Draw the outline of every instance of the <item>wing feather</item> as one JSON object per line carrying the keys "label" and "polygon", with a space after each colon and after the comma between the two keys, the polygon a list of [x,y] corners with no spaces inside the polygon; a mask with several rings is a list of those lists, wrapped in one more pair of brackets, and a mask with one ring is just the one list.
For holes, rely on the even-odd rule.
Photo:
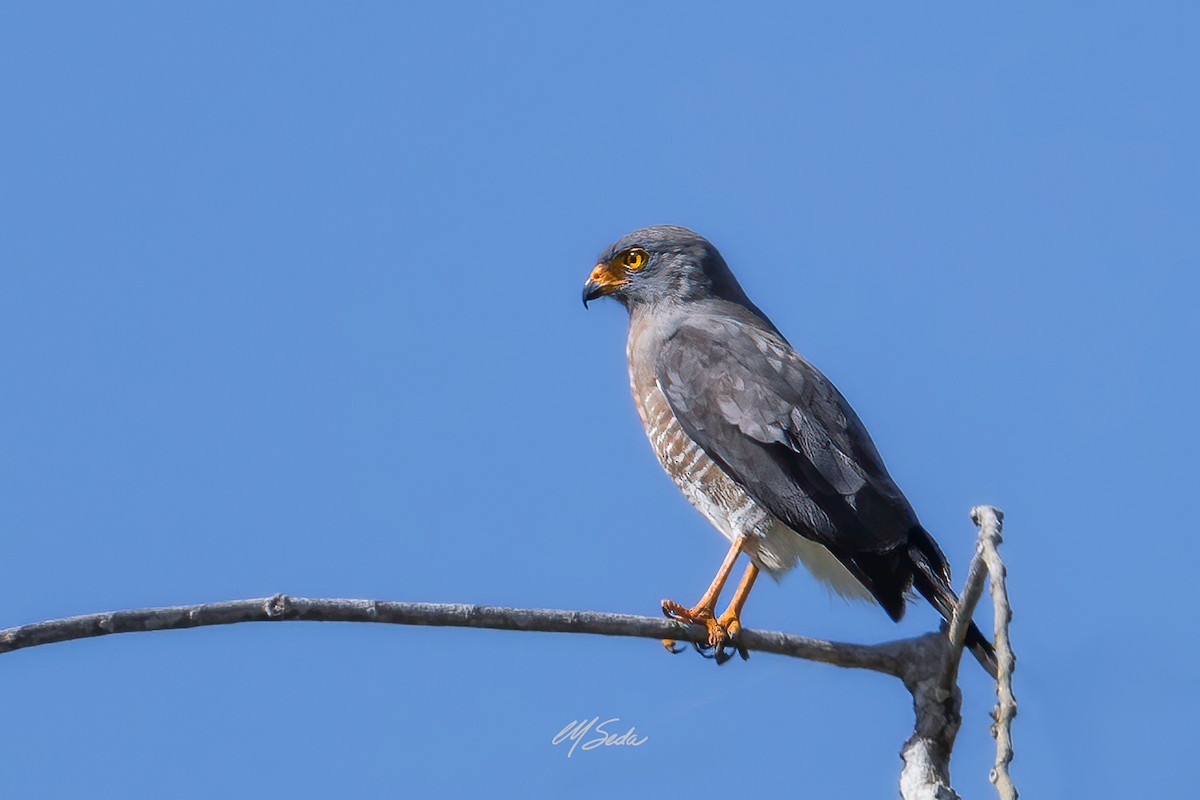
{"label": "wing feather", "polygon": [[685,432],[757,502],[802,535],[822,543],[844,559],[860,553],[882,553],[901,545],[917,522],[914,512],[888,473],[864,426],[833,384],[795,352],[780,335],[735,318],[702,316],[687,319],[665,343],[657,360],[655,377]]}

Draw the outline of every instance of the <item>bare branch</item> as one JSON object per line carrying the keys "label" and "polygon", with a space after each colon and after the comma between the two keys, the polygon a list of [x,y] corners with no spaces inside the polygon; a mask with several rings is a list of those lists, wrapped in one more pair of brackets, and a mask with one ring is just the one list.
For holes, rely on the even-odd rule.
{"label": "bare branch", "polygon": [[1012,675],[1015,668],[1015,657],[1012,649],[1008,630],[1012,615],[1006,588],[1006,568],[998,552],[998,546],[1003,540],[1003,512],[991,506],[980,506],[972,510],[972,517],[981,528],[980,546],[988,568],[994,612],[994,634],[998,668],[997,685],[997,703],[993,712],[992,734],[996,740],[997,750],[995,765],[989,775],[1001,800],[1017,800],[1018,793],[1011,779],[1008,768],[1013,758],[1011,723],[1017,712],[1012,686]]}
{"label": "bare branch", "polygon": [[[990,507],[978,507],[971,514],[981,529],[979,546],[970,567],[958,609],[946,630],[875,645],[832,642],[773,631],[742,630],[740,637],[745,649],[883,673],[900,678],[912,695],[915,718],[914,732],[902,749],[901,796],[906,800],[958,800],[950,784],[949,760],[961,722],[961,696],[957,683],[957,672],[972,611],[980,598],[985,575],[990,574],[996,621],[996,647],[999,666],[998,701],[994,714],[998,756],[990,777],[1004,800],[1018,798],[1007,771],[1013,755],[1010,726],[1017,709],[1010,684],[1014,661],[1008,637],[1010,612],[1005,585],[1005,570],[997,549],[1001,539],[1002,512]],[[0,653],[60,642],[114,634],[254,622],[304,621],[359,622],[590,634],[705,643],[709,635],[704,627],[662,618],[584,611],[514,608],[460,604],[415,603],[353,599],[303,598],[278,594],[272,597],[183,606],[149,608],[83,615],[0,630]]]}
{"label": "bare branch", "polygon": [[947,690],[942,685],[951,648],[950,640],[940,631],[921,638],[919,648],[906,663],[906,668],[900,677],[912,695],[915,719],[914,732],[902,748],[901,755],[904,762],[900,780],[902,800],[959,800],[952,788],[949,771],[950,757],[961,722],[961,694],[956,683]]}
{"label": "bare branch", "polygon": [[943,690],[949,692],[957,683],[958,672],[968,632],[975,608],[980,600],[987,572],[985,563],[981,531],[981,538],[977,544],[959,600],[949,624],[947,635],[949,646],[940,685]]}
{"label": "bare branch", "polygon": [[[592,634],[706,642],[706,628],[663,618],[583,611],[511,608],[462,604],[411,603],[354,599],[320,599],[293,597],[280,594],[273,597],[184,606],[160,607],[92,614],[31,624],[0,631],[0,653],[47,644],[113,634],[254,622],[272,622],[296,620],[336,622],[368,622],[407,625],[463,627]],[[831,642],[779,632],[744,630],[742,640],[747,649],[779,654],[841,666],[898,675],[907,652],[905,640],[873,646]]]}
{"label": "bare branch", "polygon": [[[957,678],[968,630],[986,578],[990,575],[995,608],[997,658],[1001,663],[997,691],[1000,700],[993,713],[996,723],[991,727],[998,743],[996,765],[989,775],[1004,800],[1017,800],[1007,769],[1012,756],[1009,722],[1015,714],[1015,702],[1011,693],[1012,652],[1008,642],[1007,627],[1010,616],[1004,584],[1004,566],[997,549],[1001,536],[1003,513],[990,505],[973,508],[970,516],[980,530],[975,554],[972,559],[958,604],[948,626],[947,635],[929,640],[927,655],[907,661],[908,669],[900,675],[913,696],[916,724],[913,736],[906,743],[901,754],[905,764],[901,777],[901,793],[904,800],[951,800],[957,797],[950,785],[949,759],[961,721],[961,698]],[[929,674],[930,665],[939,666],[936,674]]]}

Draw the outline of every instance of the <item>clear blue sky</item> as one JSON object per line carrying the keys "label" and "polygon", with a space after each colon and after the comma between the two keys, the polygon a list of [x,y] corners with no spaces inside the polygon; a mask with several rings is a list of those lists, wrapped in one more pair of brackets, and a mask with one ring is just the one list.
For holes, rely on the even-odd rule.
{"label": "clear blue sky", "polygon": [[[722,249],[752,297],[858,408],[901,486],[962,575],[973,544],[968,508],[984,501],[1004,507],[1019,662],[1016,780],[1028,797],[1184,796],[1193,790],[1198,704],[1194,529],[1200,208],[1195,4],[959,4],[495,3],[352,3],[6,4],[0,15],[0,626],[79,613],[288,593],[657,613],[660,598],[695,599],[720,561],[725,545],[658,469],[627,394],[623,312],[612,302],[581,309],[578,290],[601,247],[633,227],[668,221],[701,230]],[[292,623],[112,637],[0,655],[0,748],[10,797],[466,797],[531,792],[594,799],[699,791],[709,795],[892,797],[912,710],[895,681],[761,654],[720,668],[692,654],[669,657],[653,642],[542,634]],[[866,643],[929,630],[935,614],[916,604],[899,627],[874,608],[842,604],[801,573],[755,590],[746,624]],[[965,796],[988,797],[990,685],[971,669],[954,777]],[[618,716],[650,739],[639,748],[567,755],[549,740],[569,720]]]}

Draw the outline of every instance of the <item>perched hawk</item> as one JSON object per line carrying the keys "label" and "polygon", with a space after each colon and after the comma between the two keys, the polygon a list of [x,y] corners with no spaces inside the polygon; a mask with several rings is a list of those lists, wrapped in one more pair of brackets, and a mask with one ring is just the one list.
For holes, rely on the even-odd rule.
{"label": "perched hawk", "polygon": [[[733,544],[710,587],[692,608],[665,599],[661,606],[670,617],[707,626],[709,646],[722,662],[737,645],[741,610],[760,569],[778,578],[800,562],[842,596],[872,598],[897,622],[904,615],[907,590],[915,588],[948,620],[957,602],[945,557],[887,471],[862,422],[832,383],[796,353],[771,321],[747,297],[716,248],[703,237],[683,227],[654,226],[626,235],[603,253],[583,289],[583,303],[608,294],[622,303],[630,314],[627,354],[633,398],[653,449],[664,468],[690,501]],[[751,561],[725,613],[715,614],[720,593],[740,553]],[[994,651],[973,623],[966,642],[981,663],[995,674]]]}

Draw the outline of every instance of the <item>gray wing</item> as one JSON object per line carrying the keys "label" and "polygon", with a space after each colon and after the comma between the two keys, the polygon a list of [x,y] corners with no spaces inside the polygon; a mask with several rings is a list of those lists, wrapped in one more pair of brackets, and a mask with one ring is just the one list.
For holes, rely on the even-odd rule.
{"label": "gray wing", "polygon": [[754,500],[800,534],[820,542],[845,561],[857,554],[884,553],[904,543],[917,522],[913,509],[888,474],[875,447],[860,420],[831,382],[793,351],[782,337],[737,319],[702,316],[689,319],[665,343],[655,364],[658,382],[682,428]]}

